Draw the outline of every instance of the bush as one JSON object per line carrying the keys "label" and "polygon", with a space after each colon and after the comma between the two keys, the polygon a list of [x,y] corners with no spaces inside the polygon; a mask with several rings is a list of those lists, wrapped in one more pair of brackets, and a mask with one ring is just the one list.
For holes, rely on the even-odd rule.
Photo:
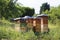
{"label": "bush", "polygon": [[20,34],[20,33],[17,32],[12,29],[3,27],[0,27],[0,39],[4,39],[13,40],[17,40],[19,38]]}

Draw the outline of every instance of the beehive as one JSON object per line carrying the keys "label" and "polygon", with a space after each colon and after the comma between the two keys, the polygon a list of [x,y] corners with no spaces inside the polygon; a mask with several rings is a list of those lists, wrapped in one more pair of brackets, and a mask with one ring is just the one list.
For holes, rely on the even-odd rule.
{"label": "beehive", "polygon": [[35,27],[36,32],[41,32],[41,19],[37,18],[36,17],[33,21],[33,27]]}
{"label": "beehive", "polygon": [[33,20],[34,19],[30,18],[26,21],[28,21],[27,26],[28,28],[32,28],[33,26]]}
{"label": "beehive", "polygon": [[14,28],[16,31],[20,31],[20,20],[19,19],[21,18],[18,18],[14,19],[14,24],[15,22]]}
{"label": "beehive", "polygon": [[21,24],[18,26],[14,25],[17,27],[16,30],[19,29],[17,30],[26,31],[27,29],[31,29],[35,28],[36,32],[48,32],[48,16],[45,14],[41,14],[41,15],[36,16],[38,17],[32,17],[26,16],[18,19],[18,18],[14,21],[16,21],[16,24]]}
{"label": "beehive", "polygon": [[43,14],[39,16],[41,19],[41,32],[48,32],[48,16],[45,14]]}

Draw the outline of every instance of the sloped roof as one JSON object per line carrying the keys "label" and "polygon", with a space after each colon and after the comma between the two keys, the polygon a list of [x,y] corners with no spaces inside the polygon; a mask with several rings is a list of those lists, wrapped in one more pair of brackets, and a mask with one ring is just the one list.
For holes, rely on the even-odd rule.
{"label": "sloped roof", "polygon": [[35,18],[40,19],[40,16],[49,16],[46,14],[40,14],[42,15],[37,15],[37,17],[32,17],[28,16],[16,18],[11,19],[14,20],[25,19],[31,18],[35,19],[37,19]]}
{"label": "sloped roof", "polygon": [[42,15],[37,15],[37,17],[40,16],[49,16],[46,14],[40,14]]}
{"label": "sloped roof", "polygon": [[26,16],[22,18],[25,18],[23,19],[32,18],[30,16]]}

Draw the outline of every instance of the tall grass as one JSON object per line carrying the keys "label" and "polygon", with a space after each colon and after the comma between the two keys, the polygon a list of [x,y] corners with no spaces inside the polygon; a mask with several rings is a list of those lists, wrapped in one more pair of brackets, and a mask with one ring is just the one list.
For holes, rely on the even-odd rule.
{"label": "tall grass", "polygon": [[38,36],[37,37],[31,29],[29,32],[25,32],[23,33],[15,31],[11,26],[13,23],[10,22],[5,20],[0,20],[0,40],[2,39],[15,40],[38,40],[36,39],[43,40],[60,40],[60,26],[59,25],[55,25],[51,23],[48,24],[48,26],[50,30],[50,32],[49,33],[41,34]]}

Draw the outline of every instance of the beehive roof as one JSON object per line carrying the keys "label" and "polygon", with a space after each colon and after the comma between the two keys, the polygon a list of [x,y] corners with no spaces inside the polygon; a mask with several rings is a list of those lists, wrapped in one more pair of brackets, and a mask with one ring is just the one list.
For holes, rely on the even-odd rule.
{"label": "beehive roof", "polygon": [[49,16],[46,14],[40,14],[42,15],[37,15],[37,17],[42,16]]}
{"label": "beehive roof", "polygon": [[32,18],[30,16],[26,16],[24,17],[23,18],[23,19]]}
{"label": "beehive roof", "polygon": [[25,19],[31,18],[35,19],[37,19],[35,18],[40,19],[40,16],[49,16],[46,14],[40,14],[42,15],[37,15],[37,17],[31,16],[33,17],[29,16],[22,17],[16,18],[12,18],[12,20],[14,20]]}

